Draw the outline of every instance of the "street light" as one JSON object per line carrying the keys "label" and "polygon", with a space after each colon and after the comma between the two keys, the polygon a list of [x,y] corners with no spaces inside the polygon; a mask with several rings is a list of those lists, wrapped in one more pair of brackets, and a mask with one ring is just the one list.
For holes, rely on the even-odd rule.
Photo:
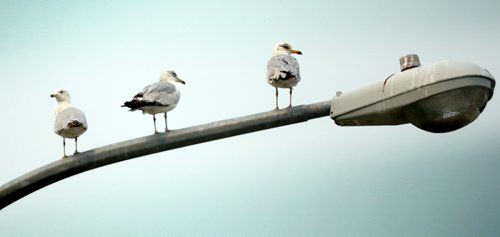
{"label": "street light", "polygon": [[495,81],[488,71],[472,64],[446,61],[421,67],[417,55],[408,55],[400,59],[402,72],[391,76],[386,79],[347,93],[338,93],[334,99],[306,105],[301,105],[279,110],[275,110],[179,129],[120,142],[82,152],[67,159],[60,159],[32,171],[0,186],[0,210],[23,197],[50,184],[83,172],[115,163],[155,153],[262,130],[304,122],[313,119],[330,115],[341,126],[366,125],[393,125],[411,122],[418,127],[431,132],[449,132],[464,126],[473,121],[482,111],[493,94]]}
{"label": "street light", "polygon": [[417,55],[412,54],[400,58],[401,72],[391,75],[384,80],[378,81],[352,91],[344,93],[340,92],[332,99],[330,116],[339,126],[386,125],[396,125],[410,123],[423,130],[436,133],[450,132],[465,126],[475,120],[484,109],[487,103],[492,97],[495,85],[495,81],[492,75],[485,69],[471,63],[451,61],[444,61],[421,66]]}

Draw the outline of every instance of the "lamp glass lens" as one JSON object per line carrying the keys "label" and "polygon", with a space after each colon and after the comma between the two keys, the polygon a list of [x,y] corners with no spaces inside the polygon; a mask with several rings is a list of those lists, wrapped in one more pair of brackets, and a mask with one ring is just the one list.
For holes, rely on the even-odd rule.
{"label": "lamp glass lens", "polygon": [[476,86],[470,86],[441,93],[421,100],[407,106],[403,109],[402,113],[413,125],[426,131],[438,133],[450,132],[465,126],[475,120],[484,109],[488,101],[490,91],[488,88]]}

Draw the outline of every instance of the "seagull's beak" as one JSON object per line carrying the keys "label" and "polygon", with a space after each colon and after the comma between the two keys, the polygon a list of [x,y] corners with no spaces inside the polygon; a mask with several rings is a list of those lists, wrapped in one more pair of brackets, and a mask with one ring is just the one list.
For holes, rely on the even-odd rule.
{"label": "seagull's beak", "polygon": [[176,77],[176,81],[185,85],[186,84],[184,80],[177,78]]}
{"label": "seagull's beak", "polygon": [[302,55],[302,52],[299,50],[293,49],[292,48],[291,53],[299,54],[297,55]]}

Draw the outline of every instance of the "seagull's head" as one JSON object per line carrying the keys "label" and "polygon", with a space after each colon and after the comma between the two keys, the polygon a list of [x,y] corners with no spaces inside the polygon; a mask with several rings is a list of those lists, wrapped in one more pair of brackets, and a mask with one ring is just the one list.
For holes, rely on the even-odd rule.
{"label": "seagull's head", "polygon": [[70,96],[68,91],[64,89],[58,89],[56,90],[49,96],[55,98],[57,102],[70,102]]}
{"label": "seagull's head", "polygon": [[286,54],[293,54],[293,53],[301,55],[302,54],[300,50],[294,49],[291,46],[291,45],[285,42],[280,42],[276,44],[273,49],[273,55]]}
{"label": "seagull's head", "polygon": [[160,81],[164,80],[169,81],[180,82],[178,83],[186,84],[185,81],[179,78],[175,71],[171,70],[167,70],[163,72],[162,72],[160,76]]}

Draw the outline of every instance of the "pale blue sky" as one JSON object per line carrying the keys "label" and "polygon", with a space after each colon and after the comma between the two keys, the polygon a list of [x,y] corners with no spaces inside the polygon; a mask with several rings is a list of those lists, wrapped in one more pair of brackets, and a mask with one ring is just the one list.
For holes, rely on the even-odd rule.
{"label": "pale blue sky", "polygon": [[[265,66],[274,44],[286,40],[305,54],[297,57],[301,66],[302,80],[295,90],[294,104],[305,104],[328,100],[339,90],[351,90],[399,71],[398,57],[408,53],[418,53],[423,64],[449,59],[472,62],[486,68],[495,76],[499,76],[500,6],[496,1],[229,1],[208,2],[194,1],[0,1],[0,68],[2,83],[0,98],[2,102],[0,165],[0,184],[62,157],[61,139],[52,132],[54,100],[48,97],[55,88],[64,87],[70,91],[74,104],[86,113],[90,128],[79,140],[79,148],[83,151],[121,141],[152,134],[151,116],[128,112],[119,106],[150,82],[156,82],[162,69],[174,69],[186,82],[179,106],[169,114],[169,128],[174,129],[270,110],[274,105],[274,89],[265,82]],[[500,105],[495,95],[476,122],[460,130],[445,134],[426,133],[410,125],[387,127],[339,127],[327,118],[165,152],[104,167],[69,178],[33,193],[0,211],[0,236],[500,236],[500,169],[499,148],[500,134],[496,131],[500,115]],[[287,92],[282,90],[281,106],[287,105]]]}

